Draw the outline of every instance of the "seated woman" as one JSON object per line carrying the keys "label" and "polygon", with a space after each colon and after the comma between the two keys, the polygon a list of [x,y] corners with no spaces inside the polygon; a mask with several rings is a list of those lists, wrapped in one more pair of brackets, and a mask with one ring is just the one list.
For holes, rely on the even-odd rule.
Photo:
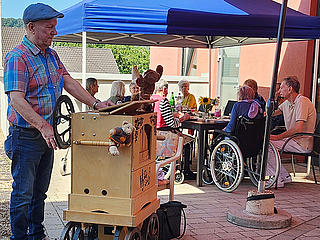
{"label": "seated woman", "polygon": [[178,84],[179,88],[179,89],[182,93],[183,97],[183,99],[181,103],[182,106],[184,107],[184,106],[191,110],[197,110],[197,105],[196,100],[193,94],[189,93],[189,90],[190,84],[188,80],[183,80],[185,79],[181,80],[180,80]]}
{"label": "seated woman", "polygon": [[255,97],[254,91],[251,87],[243,85],[239,90],[239,101],[236,103],[234,105],[231,112],[231,117],[230,121],[224,130],[224,131],[232,133],[235,129],[237,120],[239,116],[243,116],[247,117],[251,119],[258,119],[263,117],[263,111],[260,105],[257,101],[254,100],[254,95]]}
{"label": "seated woman", "polygon": [[138,97],[140,89],[138,85],[134,82],[131,82],[129,86],[129,90],[131,94],[132,95],[126,96],[125,96],[123,101],[126,102],[134,100],[139,100],[139,95]]}
{"label": "seated woman", "polygon": [[[190,119],[190,115],[186,113],[185,114],[179,113],[172,113],[169,101],[166,97],[168,93],[168,84],[165,80],[161,79],[155,84],[155,94],[152,95],[150,99],[158,101],[154,103],[154,111],[157,112],[157,129],[164,131],[170,131],[178,133],[177,127],[178,129],[180,122]],[[190,153],[190,144],[185,144],[184,147],[184,171],[185,179],[195,179],[195,175],[191,172],[189,167]]]}
{"label": "seated woman", "polygon": [[123,81],[113,81],[112,84],[110,92],[110,96],[108,100],[109,101],[113,102],[115,104],[120,104],[124,102],[123,99],[124,99],[125,89],[125,85]]}
{"label": "seated woman", "polygon": [[169,102],[167,98],[168,90],[168,83],[164,80],[161,79],[156,83],[155,88],[155,94],[152,95],[150,99],[155,100],[157,100],[154,105],[154,111],[157,112],[157,129],[160,130],[173,130],[178,128],[181,122],[190,118],[189,114],[173,113],[171,112],[171,108]]}

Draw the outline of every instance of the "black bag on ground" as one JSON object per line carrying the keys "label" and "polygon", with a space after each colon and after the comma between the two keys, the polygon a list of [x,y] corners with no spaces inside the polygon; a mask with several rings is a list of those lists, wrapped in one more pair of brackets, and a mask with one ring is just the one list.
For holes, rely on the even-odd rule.
{"label": "black bag on ground", "polygon": [[[187,207],[187,206],[178,201],[170,201],[168,202],[160,205],[160,207],[157,211],[157,213],[159,220],[159,240],[166,240],[176,238],[180,238],[185,234],[186,224],[186,220],[185,213],[183,209]],[[181,213],[183,213],[184,224],[184,228],[182,234],[180,233],[181,221]]]}

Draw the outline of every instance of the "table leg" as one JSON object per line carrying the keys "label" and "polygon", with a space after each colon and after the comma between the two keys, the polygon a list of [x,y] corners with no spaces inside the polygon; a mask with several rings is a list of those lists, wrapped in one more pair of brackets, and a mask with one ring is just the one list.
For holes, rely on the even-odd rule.
{"label": "table leg", "polygon": [[200,130],[199,133],[198,153],[197,170],[197,186],[200,187],[202,186],[202,183],[201,172],[203,168],[204,162],[205,145],[204,136],[204,130]]}

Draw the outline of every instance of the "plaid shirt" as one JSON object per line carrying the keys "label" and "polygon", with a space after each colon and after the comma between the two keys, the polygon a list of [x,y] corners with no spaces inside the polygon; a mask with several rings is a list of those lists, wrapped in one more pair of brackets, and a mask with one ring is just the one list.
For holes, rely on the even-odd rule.
{"label": "plaid shirt", "polygon": [[60,60],[57,54],[53,49],[47,48],[45,54],[25,37],[22,42],[22,43],[9,52],[6,57],[4,63],[4,86],[5,92],[8,96],[8,106],[7,117],[8,121],[15,125],[22,127],[30,127],[30,125],[10,104],[11,101],[9,93],[12,91],[24,92],[26,101],[32,106],[33,110],[45,119],[51,126],[53,122],[52,115],[57,98],[61,95],[63,88],[63,76],[69,74]]}

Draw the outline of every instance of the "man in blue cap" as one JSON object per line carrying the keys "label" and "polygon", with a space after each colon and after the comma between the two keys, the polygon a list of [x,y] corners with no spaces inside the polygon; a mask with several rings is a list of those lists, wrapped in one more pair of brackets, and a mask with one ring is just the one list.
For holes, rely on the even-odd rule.
{"label": "man in blue cap", "polygon": [[23,19],[27,33],[20,45],[7,54],[4,64],[4,83],[5,91],[8,97],[8,108],[7,117],[10,124],[8,137],[5,142],[5,150],[12,163],[11,171],[13,178],[12,191],[10,205],[11,239],[20,240],[33,239],[31,240],[50,239],[44,235],[44,228],[42,224],[44,220],[44,202],[50,181],[53,164],[54,149],[58,149],[54,138],[52,114],[56,103],[56,99],[61,95],[63,88],[80,101],[95,109],[106,107],[110,103],[98,101],[92,96],[75,80],[71,77],[56,53],[53,49],[49,48],[52,43],[53,38],[57,33],[56,29],[57,19],[65,16],[51,7],[38,2],[27,7],[24,12]]}

